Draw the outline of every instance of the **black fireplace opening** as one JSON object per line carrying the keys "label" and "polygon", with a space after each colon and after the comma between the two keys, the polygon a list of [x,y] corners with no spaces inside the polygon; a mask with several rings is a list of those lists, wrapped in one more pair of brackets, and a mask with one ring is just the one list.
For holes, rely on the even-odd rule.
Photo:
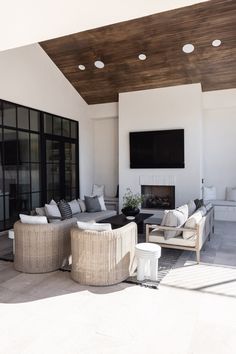
{"label": "black fireplace opening", "polygon": [[142,208],[149,209],[174,209],[175,207],[175,186],[169,185],[142,185],[141,188],[141,193],[143,197]]}

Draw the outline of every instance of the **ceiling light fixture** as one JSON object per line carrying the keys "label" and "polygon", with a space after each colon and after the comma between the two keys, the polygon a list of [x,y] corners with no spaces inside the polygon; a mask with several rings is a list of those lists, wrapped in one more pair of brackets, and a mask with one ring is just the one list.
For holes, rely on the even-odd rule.
{"label": "ceiling light fixture", "polygon": [[79,67],[78,68],[82,71],[86,70],[85,69],[85,66],[81,64],[77,66]]}
{"label": "ceiling light fixture", "polygon": [[142,53],[138,55],[139,60],[142,60],[140,61],[146,60],[147,56],[143,53]]}
{"label": "ceiling light fixture", "polygon": [[212,41],[212,46],[215,47],[219,47],[221,44],[222,43],[221,40],[217,39]]}
{"label": "ceiling light fixture", "polygon": [[182,50],[183,52],[188,54],[193,52],[195,48],[194,49],[194,45],[190,43],[186,44],[182,47]]}
{"label": "ceiling light fixture", "polygon": [[94,62],[95,67],[100,69],[104,68],[105,65],[103,61],[99,60],[98,60]]}

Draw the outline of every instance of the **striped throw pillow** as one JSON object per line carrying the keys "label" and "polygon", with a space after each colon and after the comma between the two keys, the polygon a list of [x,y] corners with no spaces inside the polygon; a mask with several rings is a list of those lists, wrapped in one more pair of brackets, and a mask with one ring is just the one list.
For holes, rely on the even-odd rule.
{"label": "striped throw pillow", "polygon": [[62,220],[68,219],[72,218],[72,211],[69,204],[64,200],[60,200],[58,204],[58,207],[60,211],[62,218]]}

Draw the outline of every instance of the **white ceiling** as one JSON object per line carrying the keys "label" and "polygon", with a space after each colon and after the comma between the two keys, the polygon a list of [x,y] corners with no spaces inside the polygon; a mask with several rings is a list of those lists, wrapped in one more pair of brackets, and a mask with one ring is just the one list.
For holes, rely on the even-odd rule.
{"label": "white ceiling", "polygon": [[98,0],[37,0],[23,0],[19,1],[13,0],[0,0],[1,11],[0,32],[0,51],[1,51],[65,35],[122,21],[140,17],[163,11],[207,1],[208,0]]}

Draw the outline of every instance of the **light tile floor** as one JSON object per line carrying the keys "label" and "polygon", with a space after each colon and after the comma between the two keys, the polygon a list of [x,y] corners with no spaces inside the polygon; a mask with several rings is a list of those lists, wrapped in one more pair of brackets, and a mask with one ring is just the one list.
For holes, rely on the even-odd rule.
{"label": "light tile floor", "polygon": [[73,282],[68,272],[56,272],[48,274],[31,275],[15,272],[12,263],[0,261],[0,354],[118,354],[236,354],[236,223],[217,222],[216,233],[202,253],[202,263],[198,266],[194,261],[194,255],[185,251],[174,268],[163,280],[158,290],[123,283],[110,287],[86,287]]}

